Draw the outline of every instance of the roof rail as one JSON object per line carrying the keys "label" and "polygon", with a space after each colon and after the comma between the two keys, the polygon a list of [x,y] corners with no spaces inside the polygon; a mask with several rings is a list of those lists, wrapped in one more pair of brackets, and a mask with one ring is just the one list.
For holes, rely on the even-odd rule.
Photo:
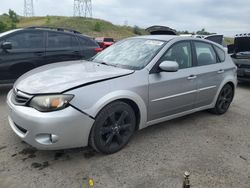
{"label": "roof rail", "polygon": [[41,26],[31,26],[29,27],[24,28],[27,29],[47,29],[59,31],[67,32],[71,32],[77,34],[81,34],[81,33],[75,30],[71,29],[62,28],[56,27]]}

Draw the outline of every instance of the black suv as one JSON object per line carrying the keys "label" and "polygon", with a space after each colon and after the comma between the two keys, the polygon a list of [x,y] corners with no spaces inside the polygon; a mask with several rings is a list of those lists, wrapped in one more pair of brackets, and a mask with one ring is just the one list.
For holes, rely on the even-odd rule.
{"label": "black suv", "polygon": [[237,74],[239,82],[240,81],[250,81],[250,33],[246,34],[240,34],[236,35],[234,43],[235,44],[231,46],[232,55],[231,56],[238,68]]}
{"label": "black suv", "polygon": [[36,67],[51,63],[65,61],[83,59],[88,59],[95,55],[100,49],[99,45],[95,41],[89,37],[85,36],[78,32],[73,30],[69,30],[61,28],[39,27],[27,27],[29,28],[18,29],[6,32],[0,34],[0,83],[12,83],[20,76],[24,73]]}

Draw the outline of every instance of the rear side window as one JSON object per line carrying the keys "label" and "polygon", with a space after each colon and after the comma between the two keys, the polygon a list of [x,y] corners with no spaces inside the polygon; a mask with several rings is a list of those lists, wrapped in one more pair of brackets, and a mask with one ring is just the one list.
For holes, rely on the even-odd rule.
{"label": "rear side window", "polygon": [[11,36],[4,41],[9,42],[11,42],[12,46],[12,49],[36,49],[43,48],[44,46],[44,36],[43,32],[38,32],[40,31],[33,32],[29,31],[27,32],[23,32],[15,34]]}
{"label": "rear side window", "polygon": [[214,48],[216,51],[218,55],[220,62],[224,62],[225,60],[225,51],[220,48],[216,46],[214,46]]}
{"label": "rear side window", "polygon": [[80,43],[81,46],[96,46],[96,43],[89,39],[88,38],[78,37],[78,39]]}
{"label": "rear side window", "polygon": [[62,49],[69,48],[77,47],[78,49],[79,45],[78,42],[75,36],[68,35],[64,34],[58,33],[49,32],[48,35],[47,47],[50,48]]}
{"label": "rear side window", "polygon": [[212,46],[213,45],[207,44],[209,43],[199,42],[194,42],[196,51],[197,61],[198,66],[201,66],[215,64],[217,63],[216,54]]}

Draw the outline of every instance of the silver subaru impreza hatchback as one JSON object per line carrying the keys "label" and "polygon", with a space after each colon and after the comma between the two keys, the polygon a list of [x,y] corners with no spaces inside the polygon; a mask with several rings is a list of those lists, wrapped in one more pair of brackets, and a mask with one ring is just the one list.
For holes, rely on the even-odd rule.
{"label": "silver subaru impreza hatchback", "polygon": [[108,48],[88,61],[72,61],[52,64],[35,69],[27,73],[18,79],[9,93],[7,99],[9,110],[9,123],[14,132],[23,140],[38,149],[45,150],[53,150],[89,146],[102,153],[110,154],[118,151],[126,145],[131,138],[134,132],[145,127],[202,110],[208,110],[216,114],[224,114],[228,109],[233,99],[236,86],[236,67],[229,56],[225,52],[222,46],[212,42],[198,39],[184,37],[161,35],[152,35],[125,39]]}

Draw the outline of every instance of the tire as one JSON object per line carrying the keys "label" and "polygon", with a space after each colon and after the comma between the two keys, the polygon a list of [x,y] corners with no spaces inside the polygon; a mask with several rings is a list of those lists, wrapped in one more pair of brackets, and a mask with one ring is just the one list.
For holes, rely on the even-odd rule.
{"label": "tire", "polygon": [[116,101],[108,105],[101,110],[97,116],[90,134],[89,145],[98,152],[106,154],[112,154],[122,149],[129,141],[135,131],[136,125],[136,119],[135,114],[131,106],[125,103],[120,101]]}
{"label": "tire", "polygon": [[226,84],[221,90],[217,100],[216,103],[215,107],[213,107],[215,108],[208,110],[212,113],[219,115],[225,114],[230,106],[230,105],[232,101],[234,96],[234,92],[232,86],[230,84]]}

